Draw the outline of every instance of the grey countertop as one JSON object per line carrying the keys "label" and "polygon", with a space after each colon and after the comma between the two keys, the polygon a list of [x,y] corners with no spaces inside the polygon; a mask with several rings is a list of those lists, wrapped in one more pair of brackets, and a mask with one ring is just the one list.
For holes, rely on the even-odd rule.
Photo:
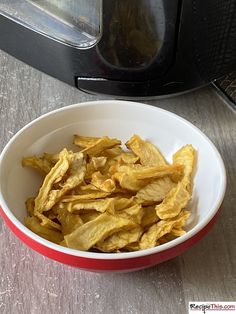
{"label": "grey countertop", "polygon": [[[153,100],[145,102],[174,112],[187,119],[201,129],[215,144],[222,155],[227,169],[228,185],[221,215],[217,223],[207,236],[196,245],[180,256],[149,269],[127,274],[100,274],[87,272],[57,263],[31,250],[18,240],[0,218],[0,313],[8,314],[13,313],[41,314],[100,313],[107,314],[116,313],[129,314],[174,313],[178,314],[188,313],[188,301],[236,301],[236,248],[235,244],[236,234],[236,166],[235,162],[236,152],[236,117],[233,111],[215,92],[212,88],[208,87],[182,96],[161,100]],[[102,99],[105,97],[87,95],[28,66],[0,51],[0,151],[14,133],[29,122],[40,115],[57,108],[82,101]]]}

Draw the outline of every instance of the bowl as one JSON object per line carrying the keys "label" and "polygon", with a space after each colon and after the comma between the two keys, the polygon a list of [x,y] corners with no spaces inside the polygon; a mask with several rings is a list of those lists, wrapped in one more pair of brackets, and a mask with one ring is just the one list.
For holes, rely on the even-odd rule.
{"label": "bowl", "polygon": [[[9,228],[28,246],[42,254],[54,260],[83,269],[100,272],[122,272],[138,270],[149,267],[175,257],[193,245],[205,235],[213,225],[218,217],[225,192],[226,184],[225,168],[221,156],[210,140],[197,128],[189,122],[175,114],[159,108],[145,104],[126,101],[107,100],[83,103],[69,106],[48,113],[36,119],[24,127],[16,134],[12,138],[3,150],[0,156],[0,196],[1,214]],[[73,149],[72,137],[75,133],[91,136],[99,136],[106,135],[118,138],[125,141],[135,134],[149,140],[160,148],[167,160],[171,161],[172,154],[182,146],[186,144],[192,144],[197,151],[197,165],[194,178],[193,195],[189,207],[191,215],[186,227],[186,234],[169,242],[153,248],[135,252],[119,253],[105,253],[87,252],[66,248],[45,240],[24,226],[23,220],[26,215],[25,200],[30,196],[36,194],[41,182],[40,176],[34,171],[21,167],[22,156],[39,155],[46,151],[55,152],[65,147]]]}

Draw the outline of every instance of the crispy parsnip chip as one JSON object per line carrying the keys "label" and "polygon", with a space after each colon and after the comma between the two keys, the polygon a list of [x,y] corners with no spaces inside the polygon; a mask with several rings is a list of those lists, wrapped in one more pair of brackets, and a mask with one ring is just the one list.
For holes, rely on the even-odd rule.
{"label": "crispy parsnip chip", "polygon": [[190,193],[192,189],[191,185],[192,177],[192,175],[196,157],[196,152],[192,145],[186,145],[179,150],[173,155],[173,163],[176,164],[183,165],[184,169],[183,171],[183,175],[182,184],[185,185],[186,188]]}
{"label": "crispy parsnip chip", "polygon": [[61,229],[61,225],[55,222],[49,218],[44,215],[40,213],[37,213],[36,215],[39,220],[41,221],[41,225],[44,226],[45,226],[50,229],[55,229],[60,231]]}
{"label": "crispy parsnip chip", "polygon": [[59,159],[59,154],[44,153],[43,156],[43,158],[53,164],[53,165],[56,164]]}
{"label": "crispy parsnip chip", "polygon": [[164,157],[158,149],[151,143],[147,141],[142,140],[138,135],[134,135],[126,142],[126,146],[136,155],[140,158],[140,161],[142,165],[149,166],[159,166],[166,165],[167,163]]}
{"label": "crispy parsnip chip", "polygon": [[107,149],[102,152],[102,156],[106,157],[110,159],[112,159],[119,156],[123,153],[124,153],[124,152],[120,146],[119,145],[121,144],[117,145],[111,148]]}
{"label": "crispy parsnip chip", "polygon": [[149,183],[138,191],[135,198],[139,204],[140,203],[146,205],[160,202],[163,200],[173,187],[177,186],[176,185],[169,177],[162,177],[164,178],[159,178]]}
{"label": "crispy parsnip chip", "polygon": [[139,226],[136,227],[130,230],[120,231],[114,234],[107,238],[103,241],[99,241],[96,245],[96,248],[103,252],[113,252],[118,250],[126,246],[131,243],[138,241],[141,235],[142,235],[143,229]]}
{"label": "crispy parsnip chip", "polygon": [[124,248],[123,246],[123,251],[126,252],[128,251],[129,252],[137,251],[140,250],[139,243],[138,241],[135,242],[127,244]]}
{"label": "crispy parsnip chip", "polygon": [[132,153],[128,152],[126,152],[122,153],[119,157],[118,155],[118,162],[121,164],[135,164],[139,159],[139,157]]}
{"label": "crispy parsnip chip", "polygon": [[107,213],[103,213],[95,219],[85,224],[78,228],[70,234],[65,236],[65,240],[68,247],[71,248],[80,250],[84,251],[88,250],[92,247],[98,242],[103,240],[111,235],[116,232],[121,230],[126,230],[131,228],[135,226],[135,225],[131,220],[119,217],[114,216]]}
{"label": "crispy parsnip chip", "polygon": [[92,157],[89,163],[87,163],[86,169],[86,173],[85,178],[86,180],[91,179],[92,176],[94,172],[99,171],[97,170],[102,170],[105,166],[107,161],[107,157]]}
{"label": "crispy parsnip chip", "polygon": [[[39,191],[39,193],[35,199],[35,212],[41,213],[45,211],[45,206],[47,202],[50,197],[50,193],[53,188],[53,184],[56,182],[60,181],[67,171],[71,162],[73,154],[64,149],[59,155],[59,159],[58,161],[45,178],[43,183]],[[47,210],[51,209],[49,208],[50,209],[46,209]]]}
{"label": "crispy parsnip chip", "polygon": [[110,195],[110,193],[103,192],[99,191],[88,191],[88,194],[71,195],[67,195],[63,196],[60,200],[60,202],[65,202],[63,203],[70,202],[84,200],[92,200],[104,198]]}
{"label": "crispy parsnip chip", "polygon": [[126,174],[125,172],[117,172],[111,177],[116,181],[117,181],[122,189],[124,189],[137,192],[138,191],[142,188],[149,183],[149,180],[140,180],[136,179],[133,175]]}
{"label": "crispy parsnip chip", "polygon": [[132,206],[119,211],[116,215],[118,217],[126,218],[131,220],[136,224],[141,224],[142,218],[144,214],[144,210],[142,206],[140,204],[136,204]]}
{"label": "crispy parsnip chip", "polygon": [[53,166],[53,164],[47,160],[41,157],[32,156],[30,157],[26,157],[22,159],[22,166],[27,167],[25,166],[30,167],[38,170],[45,174],[49,173],[51,169]]}
{"label": "crispy parsnip chip", "polygon": [[156,213],[155,206],[148,206],[143,208],[144,210],[143,216],[141,222],[141,226],[145,229],[149,227],[155,223],[159,220],[159,218]]}
{"label": "crispy parsnip chip", "polygon": [[156,206],[156,212],[158,216],[162,219],[166,219],[176,217],[180,212],[186,206],[188,202],[191,197],[190,193],[188,192],[186,188],[182,183],[183,182],[179,182],[176,187],[170,190],[170,191],[165,198],[161,204],[157,205]]}
{"label": "crispy parsnip chip", "polygon": [[91,211],[80,214],[80,218],[81,218],[84,224],[97,218],[97,217],[101,215],[101,213],[97,211],[93,210],[91,210]]}
{"label": "crispy parsnip chip", "polygon": [[35,202],[35,198],[33,197],[31,197],[27,199],[26,202],[26,208],[29,215],[30,216],[34,216],[34,210]]}
{"label": "crispy parsnip chip", "polygon": [[116,185],[113,179],[108,176],[103,175],[98,171],[93,173],[91,181],[91,184],[98,188],[100,190],[104,192],[110,193],[116,190]]}
{"label": "crispy parsnip chip", "polygon": [[71,207],[70,205],[67,209],[68,211],[73,213],[74,212],[95,210],[102,213],[108,210],[114,211],[114,198],[107,198],[105,199],[90,200],[76,201],[71,203]]}
{"label": "crispy parsnip chip", "polygon": [[40,220],[36,217],[26,217],[24,221],[25,225],[32,231],[45,239],[58,244],[63,240],[63,236],[60,231],[50,229],[45,226],[43,226],[40,224]]}
{"label": "crispy parsnip chip", "polygon": [[119,140],[110,138],[106,136],[105,136],[101,138],[91,146],[90,146],[86,148],[81,151],[82,153],[91,156],[97,156],[105,150],[121,144],[121,141]]}
{"label": "crispy parsnip chip", "polygon": [[[41,187],[38,195],[35,199],[35,215],[38,216],[38,214],[51,209],[55,204],[64,194],[72,189],[82,183],[84,178],[85,172],[85,162],[82,153],[76,153],[74,154],[64,149],[60,154],[58,161],[45,178],[42,187]],[[53,189],[53,184],[61,181],[63,174],[64,176],[67,172],[68,169],[68,177],[65,182],[61,184],[61,189]]]}
{"label": "crispy parsnip chip", "polygon": [[71,233],[80,226],[83,225],[83,221],[78,214],[69,213],[68,211],[61,208],[58,213],[58,214],[57,218],[61,225],[61,230],[63,235],[69,234]]}
{"label": "crispy parsnip chip", "polygon": [[142,236],[142,237],[140,241],[140,249],[146,249],[154,247],[157,245],[157,241],[162,237],[167,234],[170,233],[173,228],[181,221],[186,221],[187,217],[187,215],[180,214],[180,215],[172,219],[168,220],[160,220],[155,224],[150,227]]}
{"label": "crispy parsnip chip", "polygon": [[114,202],[114,211],[118,211],[128,208],[132,207],[132,206],[137,204],[134,202],[134,198],[132,197],[127,198],[123,197],[115,197]]}
{"label": "crispy parsnip chip", "polygon": [[78,146],[82,148],[87,148],[91,146],[95,145],[100,138],[101,137],[90,137],[86,136],[74,135],[74,139],[73,143]]}
{"label": "crispy parsnip chip", "polygon": [[182,173],[183,169],[183,165],[179,165],[175,165],[151,166],[145,166],[141,167],[138,165],[130,165],[132,166],[123,165],[118,167],[117,171],[121,173],[125,173],[134,177],[138,180],[147,179],[152,179],[159,178],[177,173],[177,174]]}

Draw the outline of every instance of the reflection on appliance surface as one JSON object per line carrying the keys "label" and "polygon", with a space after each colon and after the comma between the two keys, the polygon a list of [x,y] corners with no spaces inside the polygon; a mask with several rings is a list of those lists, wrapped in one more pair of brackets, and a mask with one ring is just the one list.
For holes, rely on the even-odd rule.
{"label": "reflection on appliance surface", "polygon": [[133,68],[145,66],[150,63],[155,58],[162,47],[165,29],[165,20],[163,2],[159,0],[138,0],[105,0],[103,10],[103,39],[100,49],[102,56],[111,64],[118,67]]}

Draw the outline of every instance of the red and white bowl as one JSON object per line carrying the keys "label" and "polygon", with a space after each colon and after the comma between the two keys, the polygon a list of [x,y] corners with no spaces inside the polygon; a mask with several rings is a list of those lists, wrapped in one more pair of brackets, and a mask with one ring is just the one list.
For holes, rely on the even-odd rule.
{"label": "red and white bowl", "polygon": [[[33,249],[48,257],[60,262],[91,271],[131,271],[146,268],[177,256],[197,242],[206,234],[216,221],[225,192],[226,184],[225,168],[220,154],[212,143],[199,129],[179,116],[164,110],[144,104],[125,101],[110,100],[82,103],[62,108],[46,114],[31,122],[18,132],[9,142],[0,155],[0,213],[11,230],[24,242]],[[133,134],[137,134],[157,145],[170,162],[173,153],[185,144],[192,144],[198,151],[197,167],[194,179],[193,197],[189,206],[191,216],[186,228],[186,234],[170,242],[154,248],[135,252],[110,254],[102,253],[84,252],[63,247],[50,242],[33,233],[23,224],[23,220],[26,215],[25,201],[28,197],[36,194],[42,179],[40,175],[30,169],[22,168],[21,163],[22,157],[47,152],[56,152],[65,147],[73,150],[72,137],[75,133],[83,135],[94,136],[108,135],[125,141],[130,138]]]}

